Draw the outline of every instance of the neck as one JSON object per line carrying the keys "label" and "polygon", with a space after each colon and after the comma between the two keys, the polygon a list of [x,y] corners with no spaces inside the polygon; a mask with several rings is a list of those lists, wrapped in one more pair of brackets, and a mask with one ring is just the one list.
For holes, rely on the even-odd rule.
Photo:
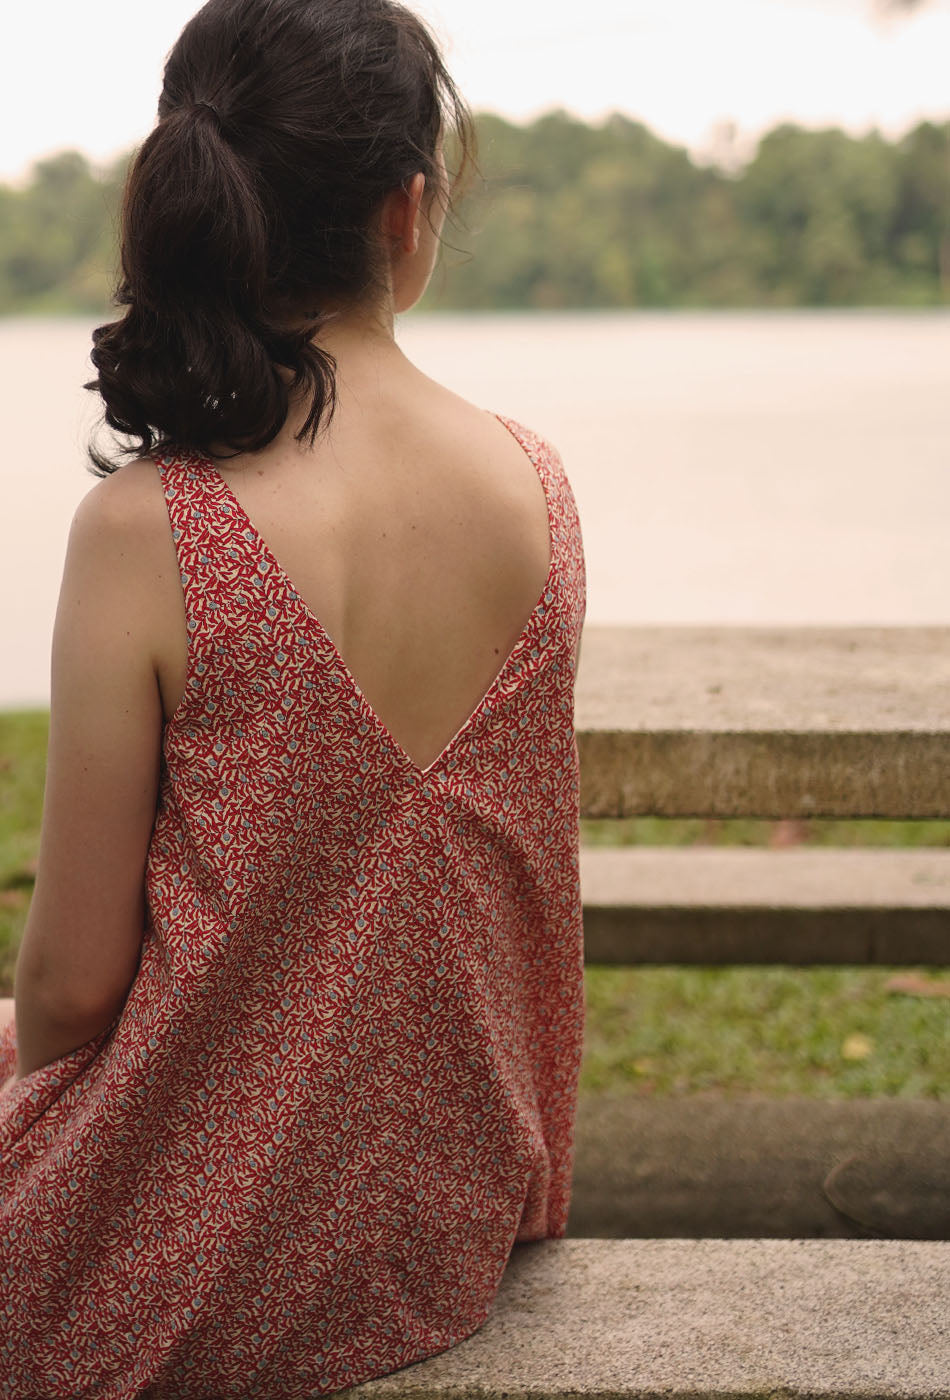
{"label": "neck", "polygon": [[[336,384],[338,403],[352,400],[365,405],[379,398],[382,391],[391,387],[394,378],[412,370],[412,366],[395,342],[393,306],[389,303],[384,307],[339,314],[313,337],[313,343],[333,356],[336,362]],[[297,395],[292,400],[287,420],[280,434],[280,439],[290,442],[306,420],[310,407],[309,396]]]}
{"label": "neck", "polygon": [[394,347],[394,313],[391,299],[386,299],[383,303],[371,306],[330,311],[331,319],[314,335],[313,342],[338,357],[354,358],[367,353],[377,353],[382,349]]}

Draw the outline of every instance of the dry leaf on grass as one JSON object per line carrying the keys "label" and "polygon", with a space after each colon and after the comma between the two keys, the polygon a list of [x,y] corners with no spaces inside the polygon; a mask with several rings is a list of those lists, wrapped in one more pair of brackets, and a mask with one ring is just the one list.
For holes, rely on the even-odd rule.
{"label": "dry leaf on grass", "polygon": [[844,1059],[851,1060],[859,1060],[867,1058],[874,1051],[874,1042],[868,1037],[860,1033],[851,1033],[844,1041],[841,1048],[841,1054]]}
{"label": "dry leaf on grass", "polygon": [[950,998],[950,979],[929,979],[913,973],[892,976],[884,985],[884,990],[905,995],[923,997],[939,997]]}

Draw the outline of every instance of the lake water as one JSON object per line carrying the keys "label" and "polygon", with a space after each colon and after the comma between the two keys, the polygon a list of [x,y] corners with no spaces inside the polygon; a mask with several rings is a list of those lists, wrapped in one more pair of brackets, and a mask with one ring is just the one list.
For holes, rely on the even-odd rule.
{"label": "lake water", "polygon": [[[588,623],[950,624],[950,312],[794,312],[568,313],[405,316],[397,338],[418,367],[484,408],[506,413],[550,438],[561,451],[578,501],[588,565]],[[49,646],[69,522],[80,497],[96,482],[84,469],[84,439],[97,414],[95,397],[85,391],[92,319],[0,320],[0,376],[5,402],[5,450],[0,471],[3,541],[0,557],[0,706],[48,704]]]}

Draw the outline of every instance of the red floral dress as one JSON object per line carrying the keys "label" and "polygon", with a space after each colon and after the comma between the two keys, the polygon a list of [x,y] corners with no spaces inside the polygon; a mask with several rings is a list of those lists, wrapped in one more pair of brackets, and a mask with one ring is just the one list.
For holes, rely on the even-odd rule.
{"label": "red floral dress", "polygon": [[[156,455],[179,557],[190,641],[185,697],[164,730],[160,795],[145,873],[148,915],[138,973],[114,1024],[88,1043],[19,1080],[0,1102],[0,1395],[6,1400],[226,1400],[230,1397],[305,1400],[385,1374],[449,1348],[478,1330],[489,1314],[513,1244],[565,1234],[583,1027],[583,937],[578,865],[579,770],[573,720],[575,651],[585,611],[585,570],[577,506],[558,453],[532,431],[501,417],[533,462],[546,492],[552,549],[549,576],[521,635],[477,707],[434,762],[421,770],[395,742],[210,460],[198,454]],[[15,1069],[14,1027],[0,1034],[0,1082]]]}

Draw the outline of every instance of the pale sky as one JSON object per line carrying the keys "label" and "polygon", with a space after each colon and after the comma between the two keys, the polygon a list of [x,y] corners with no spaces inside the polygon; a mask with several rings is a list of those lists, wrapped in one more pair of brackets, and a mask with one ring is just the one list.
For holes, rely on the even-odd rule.
{"label": "pale sky", "polygon": [[[751,150],[758,135],[782,119],[813,126],[836,123],[858,133],[876,126],[893,137],[923,118],[950,119],[950,0],[932,0],[923,10],[902,19],[880,17],[877,0],[581,0],[410,0],[410,5],[430,21],[443,44],[450,69],[470,104],[523,121],[557,105],[592,120],[616,109],[644,122],[665,138],[688,146],[700,159],[709,155],[718,125],[736,123],[740,152]],[[21,179],[33,159],[67,147],[78,147],[96,161],[105,161],[143,139],[153,123],[164,57],[198,2],[187,0],[142,4],[134,0],[48,0],[43,4],[19,4],[6,18],[0,62],[0,180]]]}

